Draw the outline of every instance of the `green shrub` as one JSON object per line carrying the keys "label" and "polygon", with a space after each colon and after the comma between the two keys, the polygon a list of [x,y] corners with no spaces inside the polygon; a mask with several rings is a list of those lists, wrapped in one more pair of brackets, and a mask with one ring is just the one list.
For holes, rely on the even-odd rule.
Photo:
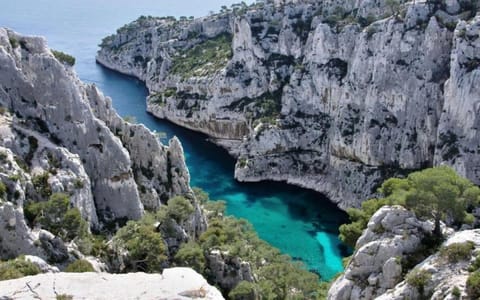
{"label": "green shrub", "polygon": [[443,258],[448,260],[451,263],[455,263],[463,260],[467,260],[470,259],[472,250],[474,249],[474,243],[470,241],[466,241],[468,242],[460,243],[453,243],[447,246],[442,247],[440,250],[440,254]]}
{"label": "green shrub", "polygon": [[477,270],[469,275],[469,276],[466,283],[466,291],[468,295],[469,295],[471,299],[479,299],[480,297],[480,271]]}
{"label": "green shrub", "polygon": [[181,196],[176,196],[167,201],[167,206],[166,211],[168,217],[174,220],[179,224],[183,222],[193,213],[194,209],[190,201],[185,198]]}
{"label": "green shrub", "polygon": [[347,209],[348,214],[351,222],[350,224],[344,224],[339,227],[340,234],[339,236],[342,241],[353,248],[355,247],[356,242],[361,235],[363,231],[367,226],[369,220],[378,209],[385,205],[394,203],[385,198],[379,199],[371,199],[366,201],[362,203],[361,209],[351,208]]}
{"label": "green shrub", "polygon": [[74,181],[74,187],[77,189],[82,189],[84,187],[84,183],[82,179],[78,178],[77,177]]}
{"label": "green shrub", "polygon": [[0,198],[4,197],[7,191],[7,189],[4,183],[0,181]]}
{"label": "green shrub", "polygon": [[423,295],[424,294],[424,290],[426,286],[429,282],[431,278],[431,274],[427,271],[425,270],[421,270],[415,269],[408,273],[406,277],[406,282],[413,287],[417,289],[419,293]]}
{"label": "green shrub", "polygon": [[73,300],[73,296],[66,294],[60,294],[56,295],[56,300]]}
{"label": "green shrub", "polygon": [[20,257],[15,259],[3,262],[0,262],[0,280],[6,280],[20,278],[25,276],[34,275],[41,273],[41,271],[38,266],[28,261],[23,257]]}
{"label": "green shrub", "polygon": [[254,283],[246,281],[240,281],[232,291],[228,294],[228,298],[234,300],[241,300],[256,299],[258,298],[257,294],[258,294],[257,288],[258,290],[258,288]]}
{"label": "green shrub", "polygon": [[200,188],[196,187],[193,187],[192,189],[196,198],[201,204],[206,204],[209,199],[209,194],[204,191]]}
{"label": "green shrub", "polygon": [[452,219],[459,223],[466,221],[471,223],[471,218],[467,213],[467,209],[479,204],[480,198],[480,189],[467,179],[459,176],[453,169],[445,166],[439,167],[431,168],[409,174],[406,179],[392,178],[385,181],[378,191],[383,195],[383,198],[369,200],[363,203],[361,209],[351,208],[347,210],[351,223],[340,226],[340,239],[348,245],[354,247],[356,242],[364,229],[365,229],[371,216],[383,205],[402,205],[415,212],[418,217],[424,219],[429,219],[435,221],[435,228],[433,233],[436,237],[436,241],[441,241],[442,237],[440,229],[440,220]]}
{"label": "green shrub", "polygon": [[129,221],[126,225],[119,230],[114,237],[113,242],[115,248],[119,248],[120,252],[123,249],[127,251],[127,270],[150,272],[161,272],[166,259],[166,247],[160,233],[156,232],[154,226],[142,224],[141,221]]}
{"label": "green shrub", "polygon": [[204,204],[203,208],[213,216],[216,217],[224,215],[226,210],[226,202],[222,200],[218,200],[214,201],[208,201]]}
{"label": "green shrub", "polygon": [[457,299],[461,297],[461,293],[460,289],[456,286],[453,287],[451,292],[452,296],[456,297]]}
{"label": "green shrub", "polygon": [[478,255],[477,255],[474,261],[470,267],[469,266],[469,271],[472,272],[473,272],[480,269],[480,254]]}
{"label": "green shrub", "polygon": [[65,270],[65,272],[79,273],[86,272],[95,272],[95,271],[92,265],[87,260],[79,259],[69,264]]}
{"label": "green shrub", "polygon": [[197,243],[193,242],[189,242],[181,245],[181,246],[175,256],[175,260],[177,264],[190,267],[202,274],[205,268],[205,264],[206,260],[202,249]]}
{"label": "green shrub", "polygon": [[27,204],[24,209],[25,216],[30,223],[34,224],[38,224],[45,229],[67,241],[70,241],[76,238],[87,238],[89,234],[88,229],[88,224],[81,216],[80,211],[76,208],[70,208],[70,203],[68,195],[61,193],[56,193],[51,195],[50,199],[45,202],[32,202]]}
{"label": "green shrub", "polygon": [[463,220],[463,223],[470,225],[473,225],[475,222],[475,216],[473,214],[467,213],[466,212],[465,217]]}
{"label": "green shrub", "polygon": [[246,167],[248,162],[247,158],[241,157],[243,158],[239,158],[238,161],[238,163],[240,168],[244,168]]}
{"label": "green shrub", "polygon": [[48,182],[49,176],[50,176],[48,172],[44,172],[43,174],[37,175],[32,178],[32,182],[35,189],[41,196],[45,198],[49,197],[52,193],[52,191]]}
{"label": "green shrub", "polygon": [[60,51],[52,50],[51,50],[56,59],[60,61],[62,63],[72,66],[75,64],[75,58],[72,56]]}
{"label": "green shrub", "polygon": [[10,44],[12,48],[17,48],[19,45],[19,43],[17,39],[13,37],[10,37],[9,40]]}
{"label": "green shrub", "polygon": [[232,54],[231,44],[232,40],[232,36],[228,34],[223,34],[199,44],[192,48],[185,51],[174,57],[171,69],[171,73],[187,78],[195,76],[206,76],[214,74],[219,70],[225,67]]}

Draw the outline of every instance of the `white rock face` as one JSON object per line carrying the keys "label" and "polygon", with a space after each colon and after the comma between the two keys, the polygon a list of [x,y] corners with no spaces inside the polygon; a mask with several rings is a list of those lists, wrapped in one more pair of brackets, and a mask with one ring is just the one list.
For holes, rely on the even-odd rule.
{"label": "white rock face", "polygon": [[[466,230],[453,233],[449,228],[443,228],[444,235],[448,237],[440,248],[456,243],[473,242],[474,248],[467,258],[454,263],[449,261],[438,252],[426,257],[424,245],[422,245],[422,239],[426,233],[431,233],[433,229],[433,223],[419,221],[413,213],[399,206],[384,206],[375,213],[371,218],[366,229],[357,242],[355,251],[350,262],[342,275],[333,282],[328,294],[328,299],[337,300],[346,299],[380,299],[385,300],[418,299],[422,297],[416,287],[409,285],[405,280],[405,274],[414,269],[429,272],[431,276],[424,288],[423,297],[429,294],[428,299],[455,299],[451,293],[455,285],[465,297],[466,296],[465,287],[469,273],[468,268],[480,251],[480,230]],[[425,259],[421,259],[423,254]]]}
{"label": "white rock face", "polygon": [[107,221],[113,221],[118,218],[137,219],[143,215],[145,209],[156,210],[173,196],[184,195],[191,201],[196,210],[180,228],[184,240],[197,236],[206,229],[206,219],[189,185],[190,179],[180,141],[175,138],[170,141],[169,146],[162,145],[157,136],[144,126],[125,122],[113,109],[111,99],[106,97],[93,85],[85,85],[78,79],[71,66],[56,59],[43,38],[23,36],[0,27],[0,145],[0,179],[7,189],[0,201],[1,228],[0,259],[7,259],[23,254],[33,255],[45,260],[62,263],[67,259],[75,259],[70,255],[77,250],[70,247],[47,231],[29,228],[22,208],[29,202],[47,200],[52,193],[65,193],[69,195],[72,206],[76,207],[93,228],[99,228]]}
{"label": "white rock face", "polygon": [[328,294],[328,299],[372,299],[382,294],[387,290],[392,288],[403,279],[402,274],[402,260],[413,254],[419,247],[425,232],[423,228],[429,229],[428,223],[417,220],[413,213],[399,206],[384,206],[373,215],[368,224],[367,228],[357,242],[355,251],[349,264],[342,275],[333,282]]}
{"label": "white rock face", "polygon": [[[161,144],[154,134],[143,126],[130,124],[120,118],[112,107],[111,100],[103,96],[94,85],[86,85],[80,82],[71,67],[55,59],[42,38],[21,36],[5,29],[0,29],[0,60],[3,67],[0,73],[0,103],[15,114],[10,123],[10,135],[4,134],[3,144],[22,157],[28,154],[29,148],[14,143],[19,130],[28,138],[32,135],[38,142],[38,146],[32,150],[32,169],[38,174],[47,170],[51,167],[46,156],[55,154],[55,159],[60,160],[57,174],[48,178],[53,192],[68,192],[77,189],[72,196],[72,201],[93,226],[97,225],[99,217],[106,219],[125,217],[137,220],[143,213],[144,208],[155,209],[172,196],[191,192],[189,185],[189,175],[183,160],[183,151],[177,140],[172,150]],[[166,167],[178,170],[174,175]],[[11,40],[16,40],[17,44],[12,45]],[[169,161],[169,152],[174,160]]]}
{"label": "white rock face", "polygon": [[[448,240],[444,242],[442,246],[447,246],[456,243],[472,242],[474,246],[473,252],[475,254],[465,259],[455,263],[449,262],[446,258],[441,256],[437,253],[429,257],[417,266],[416,269],[430,273],[432,277],[428,280],[424,290],[424,295],[431,295],[431,299],[437,300],[444,299],[459,299],[452,295],[452,291],[456,286],[464,299],[469,299],[465,291],[466,283],[469,273],[468,268],[476,257],[476,254],[480,253],[480,230],[467,230],[458,232],[452,235]],[[402,281],[393,288],[376,299],[383,300],[418,299],[420,296],[418,290],[404,281]]]}
{"label": "white rock face", "polygon": [[91,273],[55,273],[43,274],[5,281],[0,281],[0,297],[20,299],[54,299],[59,295],[69,295],[76,299],[93,299],[97,300],[124,299],[208,299],[215,300],[224,299],[220,292],[214,287],[208,284],[204,278],[193,270],[188,268],[172,268],[164,270],[162,274],[129,273],[125,274]]}
{"label": "white rock face", "polygon": [[[479,16],[458,1],[447,1],[444,10],[423,1],[403,2],[397,10],[380,0],[358,1],[344,0],[306,1],[269,1],[238,15],[226,13],[190,21],[153,18],[140,19],[124,27],[115,35],[105,39],[96,60],[108,67],[144,80],[151,93],[148,102],[148,111],[182,126],[209,134],[239,159],[234,176],[240,181],[280,180],[320,191],[344,208],[358,205],[375,193],[376,187],[386,178],[428,166],[447,164],[478,184],[480,180],[480,166],[476,147],[478,143],[476,114],[479,91]],[[219,65],[217,71],[205,75],[202,68],[196,76],[170,69],[188,49],[212,39],[219,34],[231,35],[232,56],[228,63]]]}

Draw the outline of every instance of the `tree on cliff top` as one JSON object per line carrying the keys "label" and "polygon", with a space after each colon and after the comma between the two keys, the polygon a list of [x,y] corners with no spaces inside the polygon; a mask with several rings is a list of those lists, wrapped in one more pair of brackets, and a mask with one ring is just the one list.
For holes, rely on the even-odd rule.
{"label": "tree on cliff top", "polygon": [[[459,176],[453,169],[443,166],[412,173],[405,180],[409,187],[407,194],[405,196],[405,206],[409,209],[413,210],[419,218],[432,219],[435,223],[434,234],[438,237],[442,236],[440,225],[440,221],[452,220],[457,223],[466,222],[470,219],[467,213],[467,208],[478,205],[480,198],[480,189],[467,179]],[[389,184],[388,180],[385,184]]]}
{"label": "tree on cliff top", "polygon": [[467,179],[460,176],[452,169],[445,166],[441,166],[412,173],[406,178],[392,178],[385,181],[379,190],[383,198],[369,200],[364,202],[361,209],[352,208],[347,211],[352,222],[348,224],[343,224],[340,228],[340,237],[344,242],[353,247],[363,231],[366,227],[371,216],[383,205],[402,205],[415,212],[418,218],[433,220],[435,224],[434,235],[438,238],[442,237],[440,221],[447,221],[455,223],[471,223],[472,215],[466,212],[480,204],[480,189]]}

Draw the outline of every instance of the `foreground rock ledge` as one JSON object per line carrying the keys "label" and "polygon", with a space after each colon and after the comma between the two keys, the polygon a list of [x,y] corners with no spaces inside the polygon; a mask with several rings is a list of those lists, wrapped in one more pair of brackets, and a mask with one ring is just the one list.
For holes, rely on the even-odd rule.
{"label": "foreground rock ledge", "polygon": [[17,279],[0,282],[0,298],[13,299],[55,299],[57,295],[65,294],[71,296],[75,299],[188,299],[196,298],[209,299],[224,299],[219,291],[214,287],[209,285],[205,279],[193,270],[188,268],[173,268],[164,270],[163,274],[130,273],[126,274],[91,273],[51,273],[25,277]]}

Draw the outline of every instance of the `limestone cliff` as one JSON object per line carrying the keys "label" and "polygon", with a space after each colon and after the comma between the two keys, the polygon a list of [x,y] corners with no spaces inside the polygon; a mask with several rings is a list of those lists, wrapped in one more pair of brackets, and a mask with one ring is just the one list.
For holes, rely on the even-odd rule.
{"label": "limestone cliff", "polygon": [[110,98],[106,97],[94,86],[81,83],[73,69],[65,58],[50,50],[43,38],[22,36],[7,29],[0,28],[0,179],[6,190],[0,196],[1,233],[0,258],[4,259],[30,253],[48,260],[54,255],[59,255],[66,259],[70,253],[62,241],[43,230],[29,228],[24,216],[23,208],[26,203],[44,201],[53,193],[61,192],[69,195],[71,205],[79,209],[84,219],[88,220],[92,228],[101,229],[106,223],[120,219],[140,219],[145,209],[155,210],[173,196],[184,195],[190,199],[195,209],[182,231],[193,237],[205,230],[206,221],[189,185],[189,173],[184,160],[183,149],[178,139],[173,138],[167,146],[161,144],[156,136],[142,125],[131,124],[120,118],[113,108]]}
{"label": "limestone cliff", "polygon": [[250,6],[238,5],[218,14],[199,19],[142,17],[103,40],[96,61],[110,68],[143,79],[149,89],[148,110],[156,116],[208,134],[238,158],[235,175],[240,181],[282,180],[325,193],[342,208],[357,206],[363,200],[373,195],[379,183],[388,177],[431,165],[448,164],[478,184],[480,180],[478,152],[477,113],[480,96],[480,36],[479,32],[480,22],[475,1],[466,0],[432,1],[389,1],[372,0],[358,1],[340,0],[318,1],[267,1]]}
{"label": "limestone cliff", "polygon": [[455,232],[450,228],[443,227],[446,240],[437,250],[428,245],[425,238],[433,229],[432,222],[418,220],[413,213],[399,206],[385,206],[379,210],[371,217],[367,228],[357,242],[355,251],[343,274],[333,282],[328,294],[328,299],[336,300],[351,299],[470,299],[466,289],[468,276],[474,271],[471,267],[480,252],[480,230],[476,229]]}

